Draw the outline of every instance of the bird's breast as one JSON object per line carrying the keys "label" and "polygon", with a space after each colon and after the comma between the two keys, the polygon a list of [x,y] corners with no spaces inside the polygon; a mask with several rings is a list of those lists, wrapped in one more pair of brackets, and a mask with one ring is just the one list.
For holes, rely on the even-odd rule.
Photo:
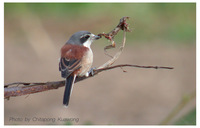
{"label": "bird's breast", "polygon": [[91,65],[92,67],[93,59],[93,53],[91,49],[88,49],[87,52],[86,51],[82,58],[81,65],[81,67],[79,71],[78,70],[78,75],[81,76],[82,76],[86,75],[89,70],[90,72]]}

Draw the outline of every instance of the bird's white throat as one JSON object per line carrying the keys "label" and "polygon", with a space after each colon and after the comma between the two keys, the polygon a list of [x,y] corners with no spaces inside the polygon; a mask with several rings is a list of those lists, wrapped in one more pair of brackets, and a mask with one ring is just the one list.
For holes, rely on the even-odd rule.
{"label": "bird's white throat", "polygon": [[90,38],[85,42],[83,43],[83,47],[84,46],[90,49],[90,46],[94,40],[95,35],[93,34],[91,34]]}
{"label": "bird's white throat", "polygon": [[90,49],[90,45],[92,44],[93,40],[89,39],[87,41],[83,43],[83,47],[84,46]]}

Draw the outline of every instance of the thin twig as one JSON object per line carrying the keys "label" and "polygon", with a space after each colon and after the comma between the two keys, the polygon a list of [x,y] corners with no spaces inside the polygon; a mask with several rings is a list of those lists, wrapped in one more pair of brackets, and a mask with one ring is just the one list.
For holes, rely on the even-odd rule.
{"label": "thin twig", "polygon": [[128,29],[128,24],[126,22],[127,19],[129,19],[129,17],[124,17],[122,18],[121,18],[119,23],[115,29],[107,34],[99,34],[97,35],[103,36],[111,41],[112,44],[105,47],[104,50],[106,55],[108,55],[106,49],[114,48],[115,46],[114,36],[118,34],[117,33],[120,31],[118,30],[123,30],[123,38],[122,45],[117,53],[109,60],[105,63],[96,69],[98,69],[108,67],[110,66],[118,59],[122,52],[125,46],[126,40],[126,32],[130,32],[129,27]]}
{"label": "thin twig", "polygon": [[114,68],[123,67],[133,67],[142,68],[146,68],[159,69],[175,69],[173,67],[169,67],[159,66],[143,66],[139,65],[125,64],[120,64],[122,65],[117,65],[109,67],[104,68],[100,68],[99,67],[98,72],[106,70],[109,70]]}

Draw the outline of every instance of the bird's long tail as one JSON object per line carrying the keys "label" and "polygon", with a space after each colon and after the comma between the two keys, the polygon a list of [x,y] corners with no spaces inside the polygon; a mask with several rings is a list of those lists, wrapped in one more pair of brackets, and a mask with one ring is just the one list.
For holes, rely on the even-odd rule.
{"label": "bird's long tail", "polygon": [[69,103],[70,96],[72,92],[75,79],[76,79],[76,75],[71,75],[67,77],[65,83],[65,89],[63,101],[63,104],[67,107]]}

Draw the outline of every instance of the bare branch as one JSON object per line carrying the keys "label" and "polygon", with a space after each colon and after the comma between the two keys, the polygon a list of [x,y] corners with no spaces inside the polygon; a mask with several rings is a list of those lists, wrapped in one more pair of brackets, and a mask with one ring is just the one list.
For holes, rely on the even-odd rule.
{"label": "bare branch", "polygon": [[[24,95],[36,93],[45,91],[53,89],[57,89],[64,86],[65,85],[65,81],[52,81],[54,82],[38,83],[34,83],[22,82],[18,82],[7,84],[4,87],[4,98],[14,97]],[[90,73],[89,77],[77,77],[75,83],[86,79],[94,76],[103,71],[104,71],[116,68],[127,67],[145,68],[160,69],[173,69],[173,67],[169,67],[151,66],[145,66],[133,65],[127,64],[123,64],[121,65],[117,65],[109,67],[103,68],[98,69],[94,70],[94,74],[92,76]],[[19,86],[9,87],[13,85],[25,85],[23,86]]]}
{"label": "bare branch", "polygon": [[108,67],[110,66],[118,59],[122,52],[124,48],[126,40],[126,32],[124,32],[123,37],[122,45],[119,50],[115,55],[114,57],[113,57],[105,63],[99,67],[98,68],[98,69]]}
{"label": "bare branch", "polygon": [[[25,83],[21,82],[8,84],[4,86],[4,98],[6,98],[18,96],[30,94],[40,92],[58,88],[64,86],[64,82],[66,81],[54,81],[54,82],[38,83],[27,83],[27,82]],[[24,86],[19,86],[9,87],[7,86],[15,85],[17,84],[18,85],[26,85]]]}

